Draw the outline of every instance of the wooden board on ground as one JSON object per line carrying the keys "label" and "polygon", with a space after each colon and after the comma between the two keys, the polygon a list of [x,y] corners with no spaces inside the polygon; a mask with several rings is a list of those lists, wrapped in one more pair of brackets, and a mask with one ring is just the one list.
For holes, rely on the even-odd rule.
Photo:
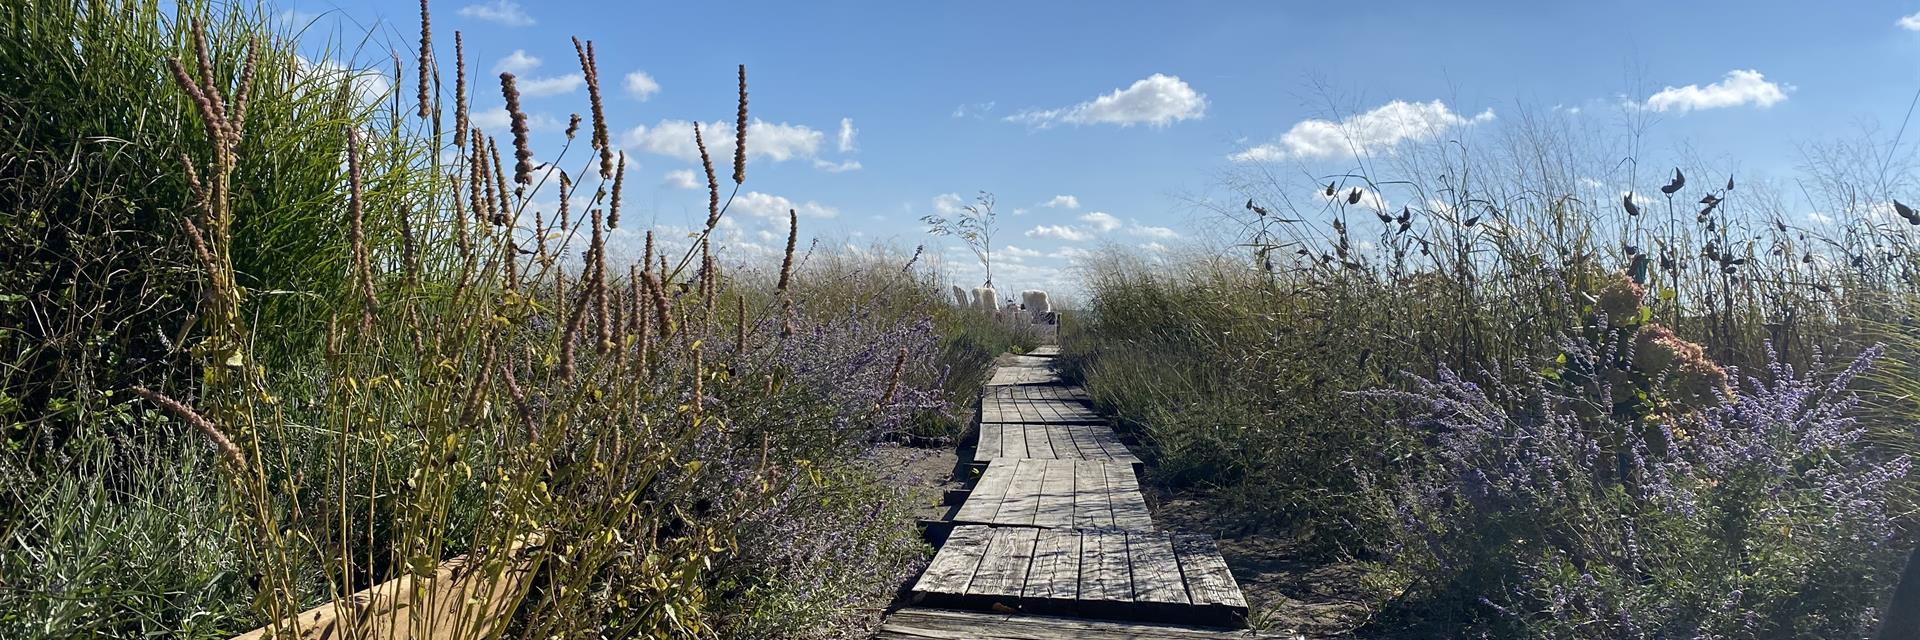
{"label": "wooden board on ground", "polygon": [[1151,532],[1153,524],[1131,464],[1110,461],[1011,459],[1003,458],[989,464],[953,519],[956,523],[1048,528],[1110,528]]}
{"label": "wooden board on ground", "polygon": [[1105,419],[1094,411],[1087,403],[1071,400],[1038,400],[989,396],[982,399],[979,419],[980,423],[1078,424],[1106,424]]}
{"label": "wooden board on ground", "polygon": [[[1247,607],[1231,577],[1215,572],[1225,564],[1204,545],[1166,533],[1142,531],[1005,528],[968,525],[956,527],[948,543],[939,550],[929,570],[914,587],[913,600],[924,605],[993,610],[1008,608],[1030,613],[1064,613],[1078,616],[1232,626],[1244,625]],[[1069,552],[1078,554],[1071,561],[1063,556]]]}
{"label": "wooden board on ground", "polygon": [[876,639],[881,640],[1240,640],[1258,638],[1292,638],[1292,634],[1271,633],[1156,624],[1089,620],[1048,616],[1020,615],[921,608],[900,609],[885,617]]}
{"label": "wooden board on ground", "polygon": [[1061,353],[1061,349],[1059,345],[1040,345],[1025,355],[1040,357],[1058,357]]}
{"label": "wooden board on ground", "polygon": [[1010,360],[995,368],[987,383],[990,386],[1015,385],[1033,385],[1056,384],[1060,382],[1059,376],[1052,370],[1052,358],[1029,356],[1012,356]]}
{"label": "wooden board on ground", "polygon": [[1064,384],[1054,384],[1052,385],[1028,385],[989,387],[983,389],[983,398],[1038,400],[1055,400],[1088,401],[1089,397],[1082,387]]}
{"label": "wooden board on ground", "polygon": [[[986,422],[981,424],[972,462],[988,463],[998,459],[1038,459],[1093,460],[1138,465],[1141,460],[1130,452],[1110,427],[1099,425],[1001,423]],[[1030,442],[1044,442],[1046,455],[1040,455],[1041,449],[1029,447]]]}

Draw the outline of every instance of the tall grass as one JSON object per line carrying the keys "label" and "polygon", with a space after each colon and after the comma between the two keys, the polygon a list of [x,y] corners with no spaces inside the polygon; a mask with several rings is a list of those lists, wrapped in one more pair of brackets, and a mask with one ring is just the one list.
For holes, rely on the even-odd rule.
{"label": "tall grass", "polygon": [[[6,6],[4,110],[21,118],[0,161],[9,216],[0,233],[29,252],[6,265],[4,415],[0,628],[8,637],[223,637],[266,624],[281,632],[303,623],[289,615],[399,576],[428,577],[442,561],[463,554],[513,613],[487,632],[517,636],[830,637],[869,615],[922,555],[902,495],[860,461],[893,432],[951,429],[945,392],[982,373],[983,352],[1016,339],[976,325],[954,330],[935,277],[908,257],[787,254],[777,282],[726,256],[711,233],[728,214],[720,179],[747,180],[745,157],[709,158],[710,215],[690,243],[649,241],[635,264],[616,264],[608,240],[621,221],[625,163],[609,142],[592,42],[576,40],[590,121],[537,165],[526,130],[460,129],[475,91],[513,92],[514,79],[467,77],[457,53],[437,49],[369,95],[364,75],[294,55],[294,38],[260,9],[78,2]],[[737,131],[746,141],[747,75],[741,68]],[[424,607],[386,622],[426,629]],[[354,627],[349,636],[381,636],[392,629]],[[444,42],[422,18],[421,43]]]}
{"label": "tall grass", "polygon": [[[1707,365],[1749,372],[1784,366],[1826,374],[1874,342],[1911,346],[1915,226],[1892,203],[1908,184],[1900,155],[1886,152],[1810,154],[1805,196],[1839,223],[1811,223],[1770,185],[1699,166],[1657,173],[1603,160],[1623,150],[1587,148],[1578,125],[1525,117],[1488,138],[1408,147],[1390,156],[1359,159],[1357,171],[1303,184],[1270,167],[1238,174],[1228,184],[1240,197],[1212,207],[1224,252],[1147,258],[1109,251],[1084,265],[1091,303],[1064,336],[1066,360],[1097,400],[1146,437],[1160,483],[1199,487],[1242,527],[1301,536],[1324,554],[1369,560],[1398,579],[1395,621],[1474,626],[1499,636],[1614,637],[1703,633],[1862,634],[1887,583],[1899,531],[1839,517],[1853,507],[1810,503],[1782,533],[1710,536],[1643,509],[1632,474],[1606,464],[1554,472],[1604,497],[1556,503],[1569,509],[1523,510],[1514,502],[1477,503],[1469,472],[1492,474],[1550,443],[1506,433],[1462,454],[1457,428],[1404,420],[1447,394],[1489,394],[1480,410],[1505,412],[1488,429],[1523,429],[1559,414],[1543,396],[1596,404],[1601,415],[1573,430],[1604,459],[1633,461],[1669,453],[1618,434],[1679,427],[1710,410],[1686,403],[1709,394],[1661,383],[1605,397],[1592,388],[1562,388],[1564,371],[1582,361],[1572,344],[1604,334],[1630,355],[1636,329],[1677,332],[1673,344],[1696,344]],[[1896,361],[1856,378],[1866,405],[1846,404],[1846,419],[1862,436],[1816,454],[1850,473],[1896,462],[1913,450],[1910,367]],[[1635,568],[1572,542],[1539,536],[1589,521],[1624,522],[1626,540],[1676,553]],[[1903,522],[1911,512],[1910,483],[1900,480],[1861,500]],[[1732,584],[1759,590],[1767,571],[1790,573],[1807,582],[1777,581],[1716,613]],[[1714,497],[1742,523],[1766,498]],[[1708,545],[1724,543],[1737,564],[1699,561]],[[1379,388],[1412,391],[1416,404],[1383,403]],[[1424,491],[1457,511],[1435,511],[1410,498]],[[1686,451],[1670,462],[1706,469],[1701,452]],[[1816,599],[1835,610],[1813,618],[1800,606]],[[1736,384],[1727,404],[1763,391]],[[1788,458],[1780,440],[1748,443]],[[1551,595],[1577,592],[1590,599],[1570,604]],[[1815,596],[1843,592],[1861,597],[1839,602]],[[1546,548],[1504,545],[1502,534]],[[1786,544],[1806,535],[1824,536],[1817,544]],[[1443,388],[1411,386],[1451,376]],[[1781,416],[1810,411],[1786,402]],[[1867,172],[1853,156],[1874,155]],[[1787,465],[1789,478],[1812,467]]]}

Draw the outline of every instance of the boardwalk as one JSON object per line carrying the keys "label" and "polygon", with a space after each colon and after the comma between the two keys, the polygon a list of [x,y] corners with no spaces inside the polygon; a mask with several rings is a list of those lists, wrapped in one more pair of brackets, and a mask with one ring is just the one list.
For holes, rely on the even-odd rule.
{"label": "boardwalk", "polygon": [[1032,356],[1016,356],[995,371],[982,395],[980,423],[972,457],[979,476],[943,529],[948,532],[934,559],[912,588],[914,606],[889,615],[878,637],[885,639],[930,638],[1239,638],[1250,634],[1226,629],[1245,626],[1246,602],[1211,539],[1159,530],[1152,520],[1136,477],[1139,461],[1089,404],[1083,390],[1063,383],[1051,367],[1055,350]]}

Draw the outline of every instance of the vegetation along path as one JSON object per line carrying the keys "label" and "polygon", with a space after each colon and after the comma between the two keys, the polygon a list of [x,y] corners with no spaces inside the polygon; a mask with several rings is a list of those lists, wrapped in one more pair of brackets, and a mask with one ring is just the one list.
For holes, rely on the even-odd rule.
{"label": "vegetation along path", "polygon": [[883,624],[879,638],[1245,638],[1246,602],[1211,538],[1162,531],[1150,517],[1135,474],[1140,462],[1091,408],[1082,389],[1064,384],[1051,367],[1056,348],[1045,347],[997,368],[982,392],[978,434],[969,460],[978,477],[957,510],[929,529],[941,546],[912,589],[910,607],[892,613]]}

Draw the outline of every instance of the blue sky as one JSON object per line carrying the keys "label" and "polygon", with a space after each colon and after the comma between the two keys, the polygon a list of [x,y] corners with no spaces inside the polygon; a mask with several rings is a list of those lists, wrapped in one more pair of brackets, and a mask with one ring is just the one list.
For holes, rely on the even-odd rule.
{"label": "blue sky", "polygon": [[[1629,113],[1650,118],[1643,159],[1691,154],[1755,179],[1791,180],[1803,144],[1858,134],[1863,124],[1896,130],[1920,84],[1920,17],[1920,3],[1654,2],[1378,2],[1347,6],[1273,2],[1161,3],[912,2],[610,3],[451,0],[434,2],[436,53],[450,65],[453,30],[464,31],[469,69],[481,79],[474,112],[498,110],[497,70],[515,70],[536,124],[537,149],[554,149],[568,114],[588,111],[569,36],[595,40],[615,143],[630,155],[627,217],[679,229],[704,219],[705,188],[686,189],[683,171],[698,171],[685,123],[732,121],[734,64],[748,65],[753,117],[749,178],[725,238],[743,254],[777,246],[786,207],[800,208],[805,235],[853,243],[929,244],[960,281],[978,277],[956,241],[928,238],[919,219],[987,190],[999,196],[996,279],[1001,288],[1072,288],[1065,269],[1076,252],[1111,242],[1149,253],[1202,238],[1205,218],[1192,201],[1227,196],[1221,178],[1264,166],[1304,178],[1352,171],[1356,144],[1368,155],[1494,131],[1523,114],[1551,114],[1615,133]],[[405,51],[417,38],[417,7],[401,2],[285,0],[286,19],[316,25],[311,34],[358,34],[370,28]],[[480,120],[503,138],[506,126]]]}

